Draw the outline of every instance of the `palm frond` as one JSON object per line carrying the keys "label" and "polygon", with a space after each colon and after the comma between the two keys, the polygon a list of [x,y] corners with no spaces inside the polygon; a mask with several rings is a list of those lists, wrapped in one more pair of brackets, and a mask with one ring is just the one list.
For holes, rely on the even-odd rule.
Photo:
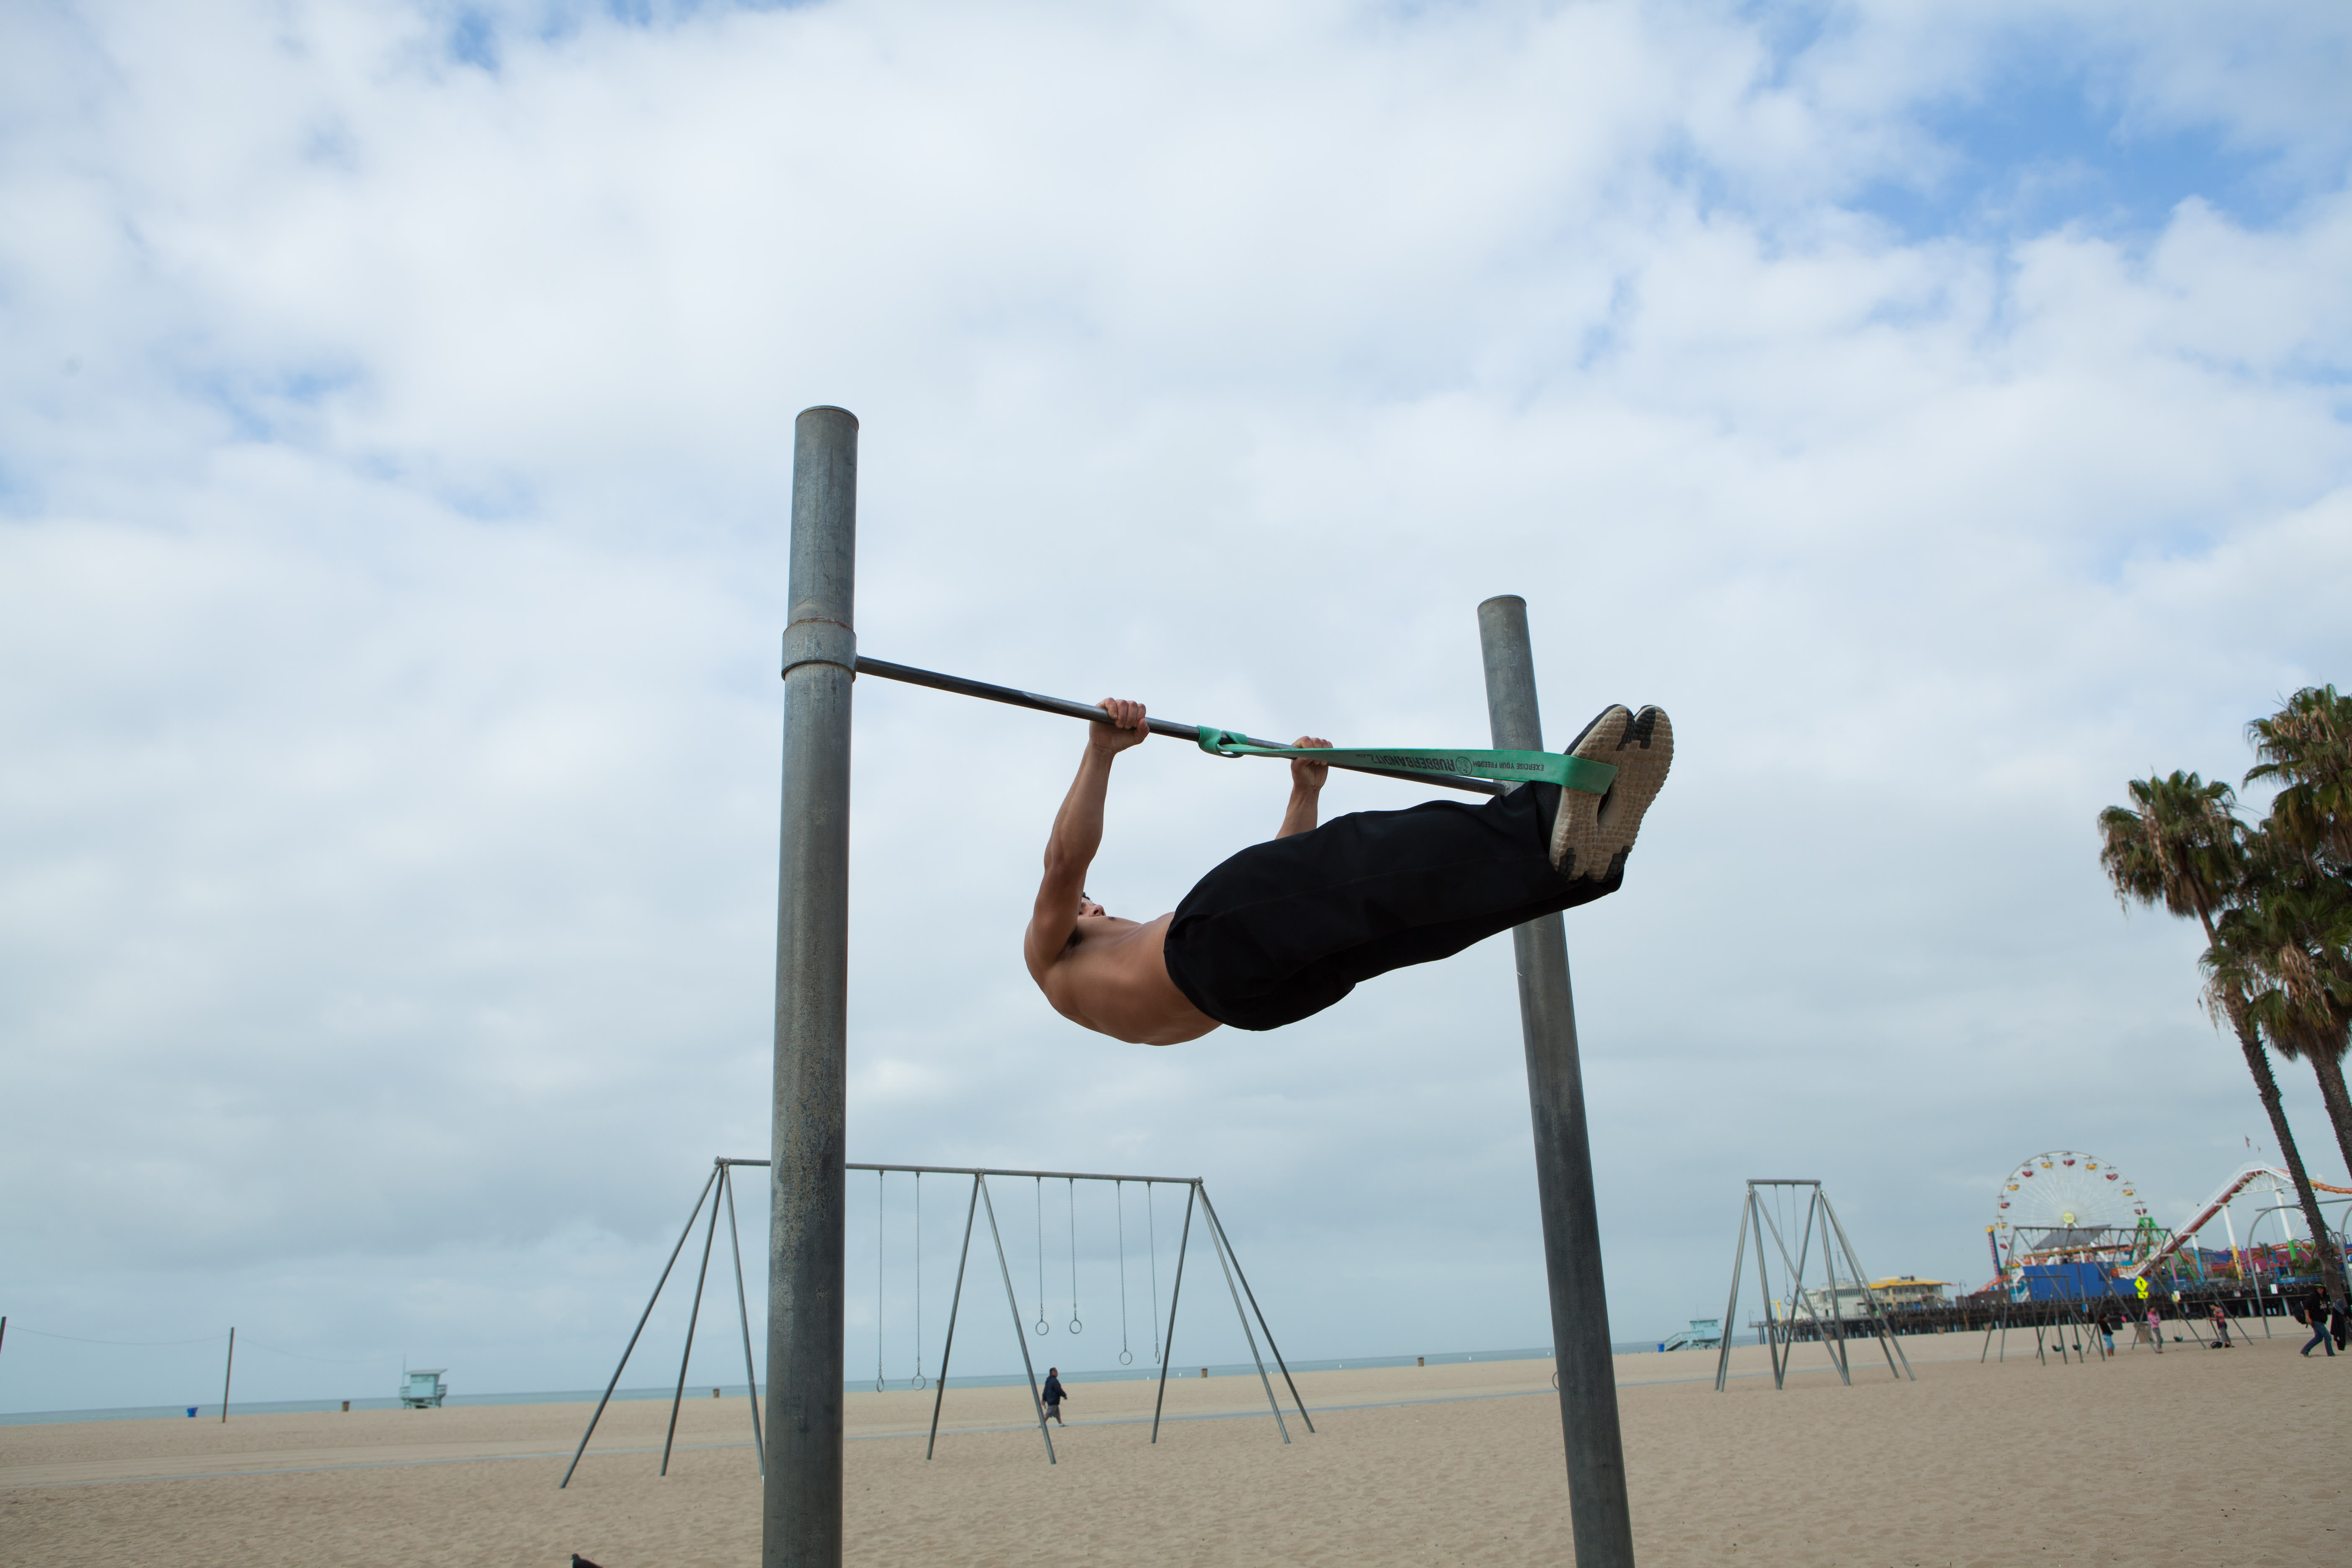
{"label": "palm frond", "polygon": [[2338,693],[2333,684],[2300,689],[2274,715],[2250,722],[2246,734],[2260,761],[2246,775],[2246,782],[2274,782],[2282,787],[2270,814],[2280,833],[2310,860],[2329,859],[2338,875],[2352,871],[2352,700]]}
{"label": "palm frond", "polygon": [[2170,913],[2207,922],[2236,898],[2247,874],[2244,826],[2234,814],[2234,795],[2228,784],[2177,771],[2167,776],[2128,781],[2132,807],[2110,806],[2100,812],[2101,863],[2122,903],[2162,904]]}

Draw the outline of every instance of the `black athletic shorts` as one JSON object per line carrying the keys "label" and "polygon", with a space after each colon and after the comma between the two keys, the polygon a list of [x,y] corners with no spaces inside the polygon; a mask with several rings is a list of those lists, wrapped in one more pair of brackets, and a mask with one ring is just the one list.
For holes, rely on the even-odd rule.
{"label": "black athletic shorts", "polygon": [[1311,1016],[1340,1000],[1360,981],[1399,967],[1438,960],[1538,916],[1580,905],[1615,890],[1622,881],[1622,862],[1606,879],[1569,880],[1549,864],[1549,821],[1559,795],[1553,785],[1528,784],[1479,805],[1438,800],[1401,811],[1349,813],[1305,833],[1249,847],[1216,867],[1180,902],[1165,941],[1165,963],[1172,982],[1200,1011],[1225,1025],[1250,1030],[1270,1030]]}

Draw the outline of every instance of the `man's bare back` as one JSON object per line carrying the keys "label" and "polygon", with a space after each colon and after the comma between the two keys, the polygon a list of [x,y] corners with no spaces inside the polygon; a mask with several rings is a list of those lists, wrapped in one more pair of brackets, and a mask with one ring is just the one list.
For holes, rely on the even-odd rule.
{"label": "man's bare back", "polygon": [[1219,1026],[1190,1003],[1169,978],[1161,952],[1171,914],[1144,923],[1098,912],[1099,906],[1086,901],[1066,945],[1038,981],[1055,1011],[1086,1027],[1130,1043],[1160,1046],[1177,1044],[1200,1037]]}
{"label": "man's bare back", "polygon": [[[1172,913],[1143,923],[1110,915],[1085,894],[1086,874],[1101,842],[1103,807],[1113,758],[1148,737],[1143,705],[1113,698],[1102,703],[1115,722],[1093,724],[1076,777],[1055,819],[1045,857],[1045,871],[1024,941],[1024,958],[1034,980],[1057,1012],[1082,1026],[1129,1043],[1164,1047],[1198,1038],[1221,1026],[1194,1006],[1169,976],[1162,950]],[[1328,769],[1321,763],[1293,763],[1293,795],[1278,837],[1314,827],[1318,795]],[[1328,745],[1317,738],[1302,738],[1299,744]]]}

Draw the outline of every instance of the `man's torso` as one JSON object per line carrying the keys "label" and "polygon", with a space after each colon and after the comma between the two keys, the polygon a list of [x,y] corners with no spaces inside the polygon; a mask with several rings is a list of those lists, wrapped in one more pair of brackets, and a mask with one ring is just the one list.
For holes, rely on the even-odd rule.
{"label": "man's torso", "polygon": [[1065,1016],[1084,1026],[1129,1043],[1165,1046],[1198,1038],[1219,1026],[1193,1006],[1168,976],[1162,948],[1172,913],[1144,923],[1106,915],[1078,918],[1068,943],[1046,969],[1039,983],[1051,1005]]}

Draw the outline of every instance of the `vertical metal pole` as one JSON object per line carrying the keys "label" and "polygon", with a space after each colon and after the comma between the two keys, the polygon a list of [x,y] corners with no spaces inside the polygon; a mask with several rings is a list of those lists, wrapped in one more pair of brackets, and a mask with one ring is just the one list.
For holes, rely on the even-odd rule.
{"label": "vertical metal pole", "polygon": [[1166,1336],[1162,1342],[1162,1359],[1150,1442],[1155,1445],[1164,1405],[1165,1389],[1172,1352],[1172,1339],[1181,1296],[1181,1288],[1194,1200],[1200,1191],[1198,1182],[1187,1184],[1188,1197],[1171,1294]]}
{"label": "vertical metal pole", "polygon": [[765,1477],[764,1448],[760,1415],[758,1381],[753,1363],[739,1233],[731,1182],[731,1164],[722,1161],[720,1167],[722,1193],[727,1207],[739,1299],[739,1316],[741,1321],[743,1348],[746,1363],[747,1384],[755,1447],[755,1458],[761,1476]]}
{"label": "vertical metal pole", "polygon": [[[1769,1263],[1763,1243],[1769,1215],[1759,1205],[1757,1210],[1758,1223],[1754,1234],[1754,1246],[1759,1263],[1759,1287],[1763,1298],[1766,1321],[1766,1333],[1777,1391],[1784,1390],[1788,1358],[1793,1356],[1793,1334],[1790,1335],[1790,1346],[1784,1358],[1781,1322],[1775,1307],[1769,1283]],[[1778,1228],[1773,1226],[1776,1247],[1786,1259],[1786,1247],[1780,1247]],[[1751,1198],[1755,1191],[1751,1183]]]}
{"label": "vertical metal pole", "polygon": [[842,1556],[842,1481],[847,918],[857,420],[843,409],[821,406],[803,410],[795,422],[787,625],[783,638],[784,720],[772,1116],[769,1300],[768,1426],[779,1457],[763,1479],[762,1568],[838,1568]]}
{"label": "vertical metal pole", "polygon": [[1027,1344],[1027,1333],[1011,1281],[992,1201],[983,1176],[979,1178],[981,1194],[991,1219],[992,1236],[999,1260],[1016,1337],[1021,1345],[1025,1373],[1041,1436],[1045,1441],[1050,1465],[1057,1463]]}
{"label": "vertical metal pole", "polygon": [[229,1331],[227,1344],[227,1358],[225,1365],[224,1392],[220,1421],[225,1424],[227,1418],[230,1384],[233,1371],[235,1329],[233,1325]]}
{"label": "vertical metal pole", "polygon": [[[1810,1262],[1810,1250],[1819,1194],[1817,1183],[1813,1194],[1808,1200],[1805,1226],[1799,1248],[1797,1299],[1822,1347],[1842,1376],[1842,1381],[1850,1386],[1851,1379],[1846,1375],[1843,1337],[1833,1344],[1816,1308],[1804,1307],[1803,1273]],[[1828,1257],[1827,1237],[1824,1234],[1825,1286],[1834,1312],[1837,1308],[1833,1261]]]}
{"label": "vertical metal pole", "polygon": [[967,1225],[959,1262],[959,1268],[936,1385],[934,1410],[926,1453],[927,1461],[931,1458],[934,1450],[960,1307],[961,1292],[965,1275],[979,1197],[980,1177],[975,1174],[967,1216]]}
{"label": "vertical metal pole", "polygon": [[[1870,1289],[1866,1274],[1824,1191],[1820,1200],[1830,1228],[1845,1257],[1849,1268],[1864,1292],[1865,1308],[1870,1313],[1892,1374],[1900,1377],[1906,1375],[1916,1382],[1916,1375],[1908,1368],[1907,1356],[1900,1347],[1888,1314],[1881,1312]],[[1902,1363],[1898,1373],[1896,1364],[1898,1357]]]}
{"label": "vertical metal pole", "polygon": [[[1835,1276],[1835,1260],[1825,1217],[1821,1225],[1826,1289],[1831,1307],[1832,1323],[1824,1327],[1817,1311],[1811,1315],[1826,1348],[1830,1342],[1830,1328],[1836,1329],[1832,1358],[1844,1385],[1852,1386],[1844,1326]],[[1818,1213],[1825,1212],[1826,1194],[1819,1182],[1813,1182],[1807,1212],[1804,1234],[1801,1244],[1799,1264],[1799,1300],[1802,1300],[1801,1272],[1809,1254]]]}
{"label": "vertical metal pole", "polygon": [[[1591,1157],[1568,957],[1560,916],[1553,913],[1519,926],[1513,932],[1548,1276],[1576,1563],[1582,1568],[1630,1568],[1634,1561]],[[1542,750],[1542,737],[1525,600],[1504,595],[1483,602],[1477,610],[1492,736],[1498,748]]]}
{"label": "vertical metal pole", "polygon": [[1727,1384],[1736,1312],[1741,1281],[1743,1256],[1748,1236],[1750,1215],[1755,1204],[1754,1185],[1750,1182],[1742,1206],[1739,1231],[1735,1245],[1735,1257],[1729,1295],[1721,1325],[1721,1336],[1718,1342],[1718,1363],[1715,1384],[1717,1392],[1724,1392]]}
{"label": "vertical metal pole", "polygon": [[593,1413],[573,1458],[559,1485],[559,1489],[565,1489],[612,1395],[672,1269],[700,1215],[702,1203],[710,1195],[719,1175],[716,1167],[698,1194],[697,1202],[662,1272],[609,1383]]}
{"label": "vertical metal pole", "polygon": [[1211,1201],[1207,1199],[1204,1184],[1199,1190],[1207,1219],[1223,1240],[1224,1253],[1257,1320],[1259,1329],[1265,1333],[1268,1350],[1274,1356],[1308,1432],[1312,1435],[1316,1430],[1278,1348],[1239,1262],[1237,1254]]}
{"label": "vertical metal pole", "polygon": [[1258,1371],[1283,1442],[1290,1444],[1285,1420],[1258,1352],[1248,1314],[1234,1279],[1222,1234],[1222,1227],[1216,1221],[1213,1211],[1206,1208],[1203,1194],[1205,1226],[1229,1287],[1254,1363]]}
{"label": "vertical metal pole", "polygon": [[2012,1238],[2010,1258],[2003,1262],[1996,1276],[2000,1284],[2001,1295],[2000,1309],[2000,1335],[1995,1364],[2005,1364],[2006,1335],[2014,1304],[2008,1276],[2008,1262],[2014,1260],[2014,1242]]}
{"label": "vertical metal pole", "polygon": [[[699,1304],[703,1295],[719,1215],[719,1204],[714,1200],[706,1234],[706,1246],[701,1259],[687,1331],[671,1415],[666,1437],[659,1474],[665,1478],[674,1442],[675,1427],[682,1403],[683,1387],[690,1362],[691,1351],[698,1321]],[[714,1173],[723,1179],[724,1168],[714,1163]]]}

